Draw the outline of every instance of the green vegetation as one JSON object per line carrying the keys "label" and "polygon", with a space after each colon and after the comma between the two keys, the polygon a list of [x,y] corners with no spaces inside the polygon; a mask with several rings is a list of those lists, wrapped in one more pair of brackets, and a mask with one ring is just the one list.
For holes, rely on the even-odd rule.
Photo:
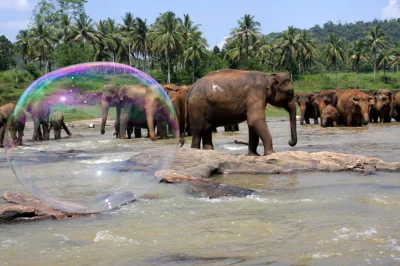
{"label": "green vegetation", "polygon": [[[400,57],[400,19],[385,21],[375,20],[371,22],[337,23],[327,22],[321,26],[317,25],[307,30],[302,30],[290,25],[285,32],[262,34],[262,26],[253,15],[247,14],[240,18],[232,29],[223,48],[209,47],[199,24],[194,23],[189,14],[184,14],[182,18],[170,11],[160,14],[155,21],[149,22],[128,12],[121,14],[122,21],[118,24],[113,17],[94,21],[85,13],[85,0],[40,0],[33,11],[29,28],[20,30],[16,37],[17,41],[13,44],[4,37],[0,35],[0,72],[0,103],[16,101],[27,86],[40,76],[56,69],[74,64],[91,61],[112,61],[135,67],[147,73],[161,83],[190,84],[212,71],[228,68],[269,72],[285,71],[291,74],[296,92],[309,91],[319,91],[323,89],[348,89],[357,88],[364,90],[383,88],[398,90],[398,68]],[[87,75],[73,80],[68,77],[54,82],[53,86],[47,92],[66,91],[75,86],[80,88],[81,93],[93,93],[101,91],[103,86],[102,76]],[[121,75],[111,77],[111,82],[118,84],[132,84],[136,82]],[[78,117],[77,111],[67,109],[68,117]],[[94,115],[92,111],[85,114],[88,119]],[[271,108],[270,115],[274,116],[277,111]]]}

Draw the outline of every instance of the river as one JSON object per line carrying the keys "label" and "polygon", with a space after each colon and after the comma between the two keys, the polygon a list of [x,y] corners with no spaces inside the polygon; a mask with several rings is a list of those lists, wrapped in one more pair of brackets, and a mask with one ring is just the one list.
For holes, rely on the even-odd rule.
{"label": "river", "polygon": [[[245,198],[225,198],[215,199],[197,198],[186,193],[183,185],[159,183],[135,202],[99,215],[58,221],[52,220],[0,224],[0,265],[396,265],[400,264],[400,181],[398,173],[378,173],[373,176],[347,172],[327,173],[314,172],[285,175],[220,175],[211,177],[222,183],[254,189],[256,193]],[[370,125],[360,128],[322,128],[318,125],[298,126],[298,145],[292,148],[287,143],[290,137],[289,122],[285,119],[272,119],[268,122],[276,152],[290,150],[319,151],[329,151],[378,157],[387,161],[399,161],[398,133],[400,129],[400,123]],[[213,136],[216,150],[234,153],[246,153],[247,146],[234,144],[235,139],[247,139],[246,123],[241,123],[240,132],[224,133],[222,127]],[[27,192],[14,176],[7,163],[3,153],[0,153],[0,191]],[[148,139],[134,143],[147,148]],[[112,138],[111,126],[106,133]],[[185,147],[190,145],[190,138],[186,139]],[[32,136],[28,128],[25,136]]]}

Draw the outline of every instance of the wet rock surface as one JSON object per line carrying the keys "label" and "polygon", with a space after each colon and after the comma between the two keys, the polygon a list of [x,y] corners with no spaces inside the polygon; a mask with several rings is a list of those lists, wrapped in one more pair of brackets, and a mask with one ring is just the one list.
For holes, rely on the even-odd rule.
{"label": "wet rock surface", "polygon": [[[252,194],[254,190],[222,184],[214,179],[208,179],[211,175],[222,174],[252,174],[256,175],[269,174],[288,174],[298,172],[309,172],[318,171],[325,172],[352,171],[367,175],[376,174],[380,171],[400,172],[400,162],[386,162],[377,158],[363,156],[322,151],[323,152],[290,151],[275,153],[269,156],[252,157],[241,154],[228,154],[216,151],[181,148],[176,155],[174,162],[168,171],[156,171],[156,176],[163,177],[162,181],[168,183],[184,183],[187,187],[187,192],[191,195],[210,198],[215,198],[227,196],[242,197]],[[89,214],[72,214],[54,208],[32,195],[20,193],[7,192],[3,195],[6,203],[0,204],[0,221],[18,221],[67,218],[84,216]],[[146,170],[145,164],[137,160],[129,160],[119,171]],[[237,143],[245,144],[245,141],[238,141]]]}

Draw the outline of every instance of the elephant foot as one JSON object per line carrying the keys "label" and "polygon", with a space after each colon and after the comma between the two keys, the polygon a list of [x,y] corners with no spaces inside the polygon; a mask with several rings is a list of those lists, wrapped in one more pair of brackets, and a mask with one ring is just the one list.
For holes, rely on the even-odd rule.
{"label": "elephant foot", "polygon": [[214,150],[214,147],[212,145],[208,144],[204,145],[203,144],[203,149],[206,150]]}
{"label": "elephant foot", "polygon": [[272,154],[276,152],[273,150],[269,150],[265,152],[264,151],[264,156],[267,156]]}
{"label": "elephant foot", "polygon": [[257,152],[253,153],[255,152],[250,152],[246,155],[249,156],[260,156]]}

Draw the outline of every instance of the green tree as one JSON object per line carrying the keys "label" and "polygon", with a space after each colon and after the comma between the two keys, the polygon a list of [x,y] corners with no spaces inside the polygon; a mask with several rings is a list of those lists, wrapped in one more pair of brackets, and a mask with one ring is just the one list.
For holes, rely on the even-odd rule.
{"label": "green tree", "polygon": [[311,34],[304,30],[303,30],[298,34],[297,39],[298,46],[299,66],[299,73],[301,74],[301,70],[300,65],[302,66],[303,72],[303,73],[316,61],[318,54],[316,44],[316,42],[311,35]]}
{"label": "green tree", "polygon": [[243,39],[239,38],[229,38],[228,40],[227,38],[226,49],[225,58],[231,61],[231,62],[240,63],[246,56],[246,48]]}
{"label": "green tree", "polygon": [[75,35],[73,39],[75,41],[81,40],[85,45],[88,40],[92,45],[94,45],[99,42],[99,36],[96,30],[95,29],[95,24],[91,18],[85,15],[80,15],[75,22],[75,27],[74,29]]}
{"label": "green tree", "polygon": [[400,59],[400,42],[396,42],[394,46],[390,49],[390,52],[393,57],[393,61],[391,65],[391,67],[396,67],[397,74],[398,72],[398,67]]}
{"label": "green tree", "polygon": [[147,56],[149,49],[149,41],[148,37],[149,29],[147,25],[147,20],[143,20],[137,16],[135,26],[135,32],[133,35],[133,47],[136,52],[141,56],[142,56],[144,60],[143,71],[146,72],[147,68]]}
{"label": "green tree", "polygon": [[299,43],[298,45],[298,38],[296,38],[296,30],[293,26],[289,26],[287,30],[283,32],[282,31],[282,36],[277,41],[276,48],[279,48],[280,52],[281,52],[279,60],[279,66],[282,67],[287,66],[289,63],[290,67],[290,74],[292,79],[292,77],[294,60],[297,56]]}
{"label": "green tree", "polygon": [[177,52],[181,50],[182,48],[181,42],[182,38],[181,33],[177,30],[179,25],[179,20],[173,12],[168,11],[168,12],[162,14],[157,18],[152,30],[149,35],[153,42],[153,48],[154,52],[158,53],[162,53],[165,57],[166,62],[168,70],[167,83],[170,84],[170,78],[171,58],[172,54]]}
{"label": "green tree", "polygon": [[31,37],[28,30],[20,30],[17,36],[16,37],[17,42],[16,40],[15,46],[17,53],[21,56],[26,66],[27,62],[29,54],[29,50],[32,49],[31,45]]}
{"label": "green tree", "polygon": [[65,44],[71,41],[73,36],[73,26],[71,22],[71,18],[67,15],[69,14],[63,14],[61,17],[57,31],[57,36],[61,43]]}
{"label": "green tree", "polygon": [[338,88],[338,72],[337,74],[338,68],[337,70],[338,63],[342,62],[345,60],[345,56],[344,39],[339,37],[335,34],[329,34],[327,39],[327,43],[324,48],[323,53],[323,58],[329,65],[334,67],[335,68],[336,78],[336,88]]}
{"label": "green tree", "polygon": [[386,50],[381,50],[379,54],[378,53],[377,61],[376,61],[379,67],[383,67],[384,73],[384,83],[386,83],[386,74],[385,76],[386,71],[386,67],[390,65],[391,65],[394,60],[394,56],[388,51]]}
{"label": "green tree", "polygon": [[13,57],[13,46],[11,42],[3,35],[1,35],[0,38],[0,71],[4,71],[9,69],[14,66],[15,66],[15,63]]}
{"label": "green tree", "polygon": [[248,15],[250,14],[245,14],[241,19],[237,21],[239,25],[238,28],[233,29],[232,33],[234,33],[232,35],[238,38],[244,39],[245,43],[246,51],[246,63],[248,66],[249,50],[249,46],[255,42],[257,38],[259,38],[260,34],[260,30],[261,24],[257,21],[254,20],[254,16]]}
{"label": "green tree", "polygon": [[374,81],[375,83],[376,76],[377,56],[377,52],[378,54],[379,50],[383,50],[388,44],[385,34],[380,26],[379,25],[371,28],[370,28],[366,34],[366,45],[369,47],[373,57],[373,60],[372,60],[374,68]]}
{"label": "green tree", "polygon": [[34,44],[35,46],[38,50],[40,54],[40,60],[39,58],[40,64],[40,71],[42,68],[42,63],[45,63],[47,59],[47,64],[45,68],[45,73],[47,73],[49,61],[49,57],[46,54],[46,52],[51,52],[53,49],[53,44],[58,41],[57,40],[54,33],[50,27],[46,27],[46,26],[42,24],[38,24],[37,27],[31,29],[32,31],[32,36],[34,40]]}
{"label": "green tree", "polygon": [[196,34],[191,34],[188,41],[186,50],[184,51],[184,55],[185,61],[189,59],[191,62],[193,67],[192,74],[192,82],[193,84],[195,80],[195,76],[196,62],[198,62],[205,58],[207,56],[207,52],[206,47],[208,46],[205,38],[201,37],[201,33],[199,32]]}
{"label": "green tree", "polygon": [[128,47],[129,65],[132,66],[132,62],[131,58],[132,56],[131,52],[133,40],[133,36],[135,32],[135,19],[132,13],[131,12],[127,12],[123,18],[122,16],[123,24],[120,25],[120,30],[122,34],[123,39],[122,40],[124,44]]}
{"label": "green tree", "polygon": [[367,61],[367,58],[365,54],[366,52],[366,48],[364,40],[360,39],[351,44],[348,50],[349,63],[352,63],[352,67],[355,72],[355,88],[359,87],[358,86],[358,81],[357,79],[360,68],[360,63],[363,61]]}

